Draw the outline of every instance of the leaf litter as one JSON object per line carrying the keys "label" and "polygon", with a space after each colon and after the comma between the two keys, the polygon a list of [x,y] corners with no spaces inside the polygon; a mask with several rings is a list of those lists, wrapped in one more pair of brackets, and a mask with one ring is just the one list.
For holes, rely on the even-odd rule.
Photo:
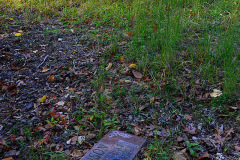
{"label": "leaf litter", "polygon": [[[169,87],[171,82],[163,76],[159,83],[141,72],[134,63],[128,65],[128,57],[122,56],[116,60],[112,59],[105,69],[112,77],[104,81],[102,90],[103,98],[114,111],[113,115],[109,110],[104,110],[100,113],[93,106],[99,102],[94,98],[99,95],[91,82],[92,82],[100,70],[101,54],[106,50],[106,46],[102,45],[96,47],[95,42],[85,37],[78,37],[75,32],[88,33],[65,27],[62,23],[53,20],[53,22],[44,24],[27,26],[25,31],[20,25],[10,25],[10,29],[6,31],[10,36],[15,30],[16,35],[6,37],[1,39],[0,46],[1,57],[0,84],[1,93],[0,100],[1,105],[0,114],[1,119],[0,130],[0,151],[2,159],[28,158],[23,151],[32,148],[36,153],[38,148],[46,147],[52,151],[63,151],[67,156],[80,158],[98,141],[101,128],[101,124],[105,124],[103,134],[105,134],[115,127],[120,130],[146,138],[150,141],[157,137],[161,139],[177,142],[170,151],[175,159],[189,159],[190,154],[186,150],[185,141],[198,142],[204,150],[198,153],[198,159],[217,157],[219,152],[224,153],[225,157],[234,157],[240,150],[239,140],[239,126],[226,123],[222,117],[214,116],[214,124],[201,125],[203,120],[190,112],[194,105],[187,102],[192,93],[196,101],[206,101],[212,98],[217,98],[222,95],[222,91],[217,89],[209,90],[203,90],[201,80],[197,79],[191,88],[186,86],[181,92],[175,94],[169,93],[163,96],[150,94],[157,88]],[[132,98],[126,95],[124,88],[135,89],[135,98],[139,99],[139,103],[133,102]],[[55,34],[39,34],[39,32],[44,33],[44,28],[49,28],[53,30],[57,27],[60,31],[60,38]],[[225,107],[234,111],[239,110],[239,106],[234,103]],[[89,19],[83,26],[89,30],[94,29]],[[179,105],[184,115],[174,113],[174,108]],[[184,71],[187,79],[192,71],[185,67]],[[176,78],[175,83],[184,84],[187,80]],[[124,35],[129,39],[134,35],[131,30]],[[127,71],[122,74],[113,74],[118,72],[124,66]],[[124,107],[119,107],[115,101],[118,97]],[[126,45],[128,40],[119,42],[120,47]],[[147,157],[141,151],[138,156],[142,159]],[[26,143],[26,147],[19,145],[18,141]],[[207,110],[201,110],[205,114],[209,114]],[[118,113],[118,117],[113,119],[115,113]],[[120,85],[116,90],[111,87]],[[105,115],[103,121],[99,115]],[[26,49],[23,44],[30,44]],[[167,100],[163,97],[173,97]],[[220,128],[213,125],[220,124]],[[34,44],[29,41],[36,40]],[[136,111],[137,115],[130,111]],[[16,49],[20,54],[15,53]],[[221,126],[226,125],[226,129]],[[74,42],[74,45],[69,42]]]}

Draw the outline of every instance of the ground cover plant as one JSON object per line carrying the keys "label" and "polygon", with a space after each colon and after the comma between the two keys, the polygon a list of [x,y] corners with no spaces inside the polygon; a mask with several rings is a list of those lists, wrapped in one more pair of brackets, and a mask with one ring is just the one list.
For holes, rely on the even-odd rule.
{"label": "ground cover plant", "polygon": [[107,0],[7,0],[0,0],[0,131],[0,153],[2,159],[79,159],[102,137],[112,129],[116,129],[148,139],[135,158],[148,160],[165,159],[238,159],[240,150],[240,116],[239,112],[240,100],[240,72],[239,68],[240,58],[240,2],[236,0],[221,0],[217,1],[207,0],[125,0],[121,1]]}

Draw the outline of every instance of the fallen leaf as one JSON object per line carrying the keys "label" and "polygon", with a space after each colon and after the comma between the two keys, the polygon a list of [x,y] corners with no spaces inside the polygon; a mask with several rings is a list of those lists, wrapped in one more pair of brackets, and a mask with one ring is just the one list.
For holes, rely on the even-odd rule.
{"label": "fallen leaf", "polygon": [[110,62],[106,68],[106,70],[110,70],[112,66],[112,62],[111,64]]}
{"label": "fallen leaf", "polygon": [[45,95],[41,98],[40,103],[42,103],[46,102],[46,95]]}
{"label": "fallen leaf", "polygon": [[38,51],[39,50],[34,50],[33,53],[37,53]]}
{"label": "fallen leaf", "polygon": [[234,148],[236,152],[240,152],[240,145],[239,144],[235,144]]}
{"label": "fallen leaf", "polygon": [[75,145],[77,142],[77,136],[75,136],[71,138],[71,145]]}
{"label": "fallen leaf", "polygon": [[71,139],[69,139],[66,143],[69,145],[70,143],[71,145]]}
{"label": "fallen leaf", "polygon": [[131,81],[130,80],[126,80],[123,82],[127,83],[131,83]]}
{"label": "fallen leaf", "polygon": [[229,137],[227,136],[232,135],[230,134],[235,132],[234,131],[232,127],[231,130],[230,128],[227,132],[226,130],[226,136],[224,137]]}
{"label": "fallen leaf", "polygon": [[15,160],[11,157],[6,158],[2,159],[3,160]]}
{"label": "fallen leaf", "polygon": [[215,132],[216,131],[218,135],[222,135],[224,132],[223,125],[220,126],[222,127],[219,127],[215,128]]}
{"label": "fallen leaf", "polygon": [[54,81],[54,76],[53,75],[49,77],[48,80],[50,81]]}
{"label": "fallen leaf", "polygon": [[198,157],[198,160],[201,160],[205,158],[210,158],[209,154],[207,153],[209,152],[205,152],[204,154]]}
{"label": "fallen leaf", "polygon": [[192,120],[193,116],[189,115],[185,115],[185,118],[188,120]]}
{"label": "fallen leaf", "polygon": [[184,138],[179,136],[177,139],[177,142],[183,142],[184,140]]}
{"label": "fallen leaf", "polygon": [[41,126],[38,126],[32,129],[35,131],[46,131],[46,129],[45,128]]}
{"label": "fallen leaf", "polygon": [[133,32],[132,34],[132,31],[128,31],[127,35],[130,36],[132,36]]}
{"label": "fallen leaf", "polygon": [[197,128],[195,127],[187,126],[189,127],[185,127],[183,131],[193,135],[197,134]]}
{"label": "fallen leaf", "polygon": [[143,105],[139,107],[139,111],[145,110],[144,109],[148,106]]}
{"label": "fallen leaf", "polygon": [[188,155],[187,157],[186,149],[183,149],[183,150],[179,152],[175,152],[172,158],[174,159],[172,160],[188,160]]}
{"label": "fallen leaf", "polygon": [[72,153],[71,152],[70,156],[75,157],[82,157],[83,155],[83,154],[80,150],[74,149]]}
{"label": "fallen leaf", "polygon": [[181,96],[177,97],[176,96],[176,101],[179,102],[183,101],[183,97]]}
{"label": "fallen leaf", "polygon": [[85,141],[86,137],[84,136],[78,136],[78,142],[80,145]]}
{"label": "fallen leaf", "polygon": [[141,79],[143,76],[141,73],[133,70],[132,72],[135,78]]}
{"label": "fallen leaf", "polygon": [[46,65],[42,71],[43,73],[49,71],[51,69],[46,68],[48,67]]}
{"label": "fallen leaf", "polygon": [[151,97],[153,98],[150,98],[150,103],[154,103],[153,102],[155,99],[155,97]]}
{"label": "fallen leaf", "polygon": [[64,101],[60,101],[57,103],[58,106],[62,106],[66,103]]}
{"label": "fallen leaf", "polygon": [[16,33],[15,36],[17,37],[21,36],[21,33]]}
{"label": "fallen leaf", "polygon": [[221,136],[217,134],[213,134],[214,139],[215,139],[217,144],[223,145],[226,139],[225,138],[225,137],[222,138]]}
{"label": "fallen leaf", "polygon": [[23,30],[18,30],[19,33],[23,33]]}
{"label": "fallen leaf", "polygon": [[88,139],[92,139],[96,137],[97,136],[93,133],[89,133],[86,138]]}
{"label": "fallen leaf", "polygon": [[222,95],[222,91],[221,91],[217,89],[213,89],[213,91],[214,92],[210,93],[210,96],[214,98],[219,96]]}
{"label": "fallen leaf", "polygon": [[169,137],[170,135],[170,130],[168,129],[161,128],[161,131],[157,130],[153,131],[154,134],[160,136],[165,137]]}
{"label": "fallen leaf", "polygon": [[124,63],[124,57],[122,55],[119,59],[121,63]]}
{"label": "fallen leaf", "polygon": [[139,126],[135,126],[134,129],[134,135],[138,136],[142,134],[142,131],[140,127]]}
{"label": "fallen leaf", "polygon": [[138,66],[135,64],[131,64],[130,63],[129,68],[136,68]]}

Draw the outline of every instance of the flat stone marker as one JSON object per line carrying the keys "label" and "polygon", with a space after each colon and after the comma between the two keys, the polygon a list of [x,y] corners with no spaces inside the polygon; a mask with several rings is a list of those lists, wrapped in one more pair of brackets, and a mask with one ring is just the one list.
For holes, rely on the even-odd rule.
{"label": "flat stone marker", "polygon": [[145,139],[123,132],[117,131],[118,130],[113,130],[106,135],[88,152],[80,159],[83,160],[132,160],[139,150],[144,143]]}

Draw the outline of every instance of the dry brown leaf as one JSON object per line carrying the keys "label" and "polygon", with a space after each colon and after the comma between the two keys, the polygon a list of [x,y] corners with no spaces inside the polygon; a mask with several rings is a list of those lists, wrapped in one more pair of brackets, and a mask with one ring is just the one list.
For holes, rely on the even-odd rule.
{"label": "dry brown leaf", "polygon": [[43,73],[49,71],[51,69],[47,68],[47,67],[46,65],[42,71]]}
{"label": "dry brown leaf", "polygon": [[46,131],[46,129],[45,128],[41,126],[38,126],[32,129],[35,131]]}
{"label": "dry brown leaf", "polygon": [[177,97],[176,96],[176,101],[179,102],[183,101],[183,97],[181,96]]}
{"label": "dry brown leaf", "polygon": [[128,31],[127,35],[130,36],[132,36],[133,32],[132,34],[132,31]]}
{"label": "dry brown leaf", "polygon": [[235,132],[234,131],[232,127],[231,130],[230,128],[227,132],[226,130],[226,136],[224,137],[229,137],[227,136],[232,135],[230,134]]}
{"label": "dry brown leaf", "polygon": [[185,115],[185,118],[188,120],[192,120],[193,116],[189,115]]}
{"label": "dry brown leaf", "polygon": [[222,135],[224,132],[223,125],[220,126],[222,127],[219,127],[215,128],[215,132],[216,131],[218,135]]}
{"label": "dry brown leaf", "polygon": [[221,136],[217,134],[213,134],[213,136],[216,141],[216,143],[223,145],[224,144],[226,139],[224,138],[226,137],[221,137]]}
{"label": "dry brown leaf", "polygon": [[201,160],[205,158],[210,158],[209,154],[207,153],[209,152],[205,152],[204,154],[198,157],[198,160]]}
{"label": "dry brown leaf", "polygon": [[139,107],[139,111],[140,111],[144,110],[147,106],[144,105]]}
{"label": "dry brown leaf", "polygon": [[184,138],[179,136],[177,139],[177,142],[183,142],[184,140]]}
{"label": "dry brown leaf", "polygon": [[193,135],[197,134],[197,128],[195,127],[187,126],[189,127],[185,127],[183,131]]}
{"label": "dry brown leaf", "polygon": [[70,156],[75,157],[82,157],[83,155],[83,154],[80,150],[74,149],[72,153],[71,152]]}
{"label": "dry brown leaf", "polygon": [[153,102],[155,99],[155,97],[151,97],[153,98],[150,98],[150,103],[154,103]]}
{"label": "dry brown leaf", "polygon": [[77,136],[75,136],[71,138],[71,145],[75,145],[77,142]]}
{"label": "dry brown leaf", "polygon": [[53,75],[49,77],[48,80],[49,81],[53,82],[52,81],[54,80],[54,76]]}
{"label": "dry brown leaf", "polygon": [[2,159],[3,160],[15,160],[11,157],[6,158]]}
{"label": "dry brown leaf", "polygon": [[88,139],[92,139],[96,137],[97,136],[93,133],[89,133],[86,137]]}
{"label": "dry brown leaf", "polygon": [[134,129],[134,135],[138,135],[136,136],[141,135],[141,128],[139,126],[135,126]]}
{"label": "dry brown leaf", "polygon": [[160,136],[165,137],[169,137],[170,135],[170,130],[168,129],[161,128],[161,131],[157,130],[153,131],[154,134]]}
{"label": "dry brown leaf", "polygon": [[141,73],[133,70],[132,72],[135,78],[141,79],[143,76]]}
{"label": "dry brown leaf", "polygon": [[236,152],[240,152],[240,144],[235,144],[234,148]]}
{"label": "dry brown leaf", "polygon": [[175,152],[172,158],[174,159],[172,160],[188,160],[188,155],[187,157],[186,149],[183,149],[183,150],[179,152]]}

